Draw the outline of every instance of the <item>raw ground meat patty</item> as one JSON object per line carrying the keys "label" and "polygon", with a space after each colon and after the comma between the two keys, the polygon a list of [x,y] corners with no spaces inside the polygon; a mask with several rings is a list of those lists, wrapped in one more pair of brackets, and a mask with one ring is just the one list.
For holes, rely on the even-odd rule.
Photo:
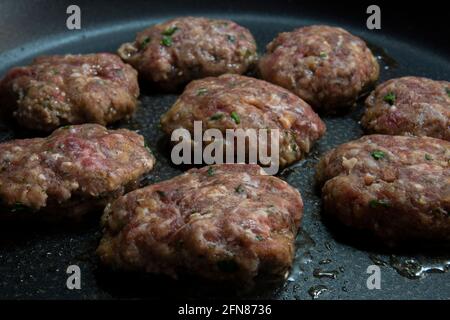
{"label": "raw ground meat patty", "polygon": [[127,62],[131,64],[139,71],[139,75],[160,89],[171,91],[175,90],[192,80],[209,76],[216,76],[227,73],[243,74],[256,63],[257,57],[255,40],[249,30],[229,20],[219,20],[196,17],[181,17],[155,25],[139,33],[134,43],[123,44],[118,51],[120,56]]}
{"label": "raw ground meat patty", "polygon": [[149,150],[145,146],[143,137],[127,129],[109,130],[95,123],[76,126],[64,127],[55,131],[47,138],[15,140],[0,144],[0,214],[8,216],[21,214],[25,215],[39,211],[43,217],[58,220],[70,217],[78,217],[95,208],[103,209],[107,202],[123,194],[125,191],[135,189],[141,176],[151,170],[155,161]]}
{"label": "raw ground meat patty", "polygon": [[378,86],[370,95],[366,101],[366,110],[361,122],[365,130],[370,133],[378,133],[394,135],[405,135],[428,136],[448,140],[450,140],[450,82],[444,81],[435,81],[430,79],[418,77],[404,77],[390,80]]}
{"label": "raw ground meat patty", "polygon": [[376,59],[366,45],[364,41],[340,28],[318,25],[296,29],[291,32],[280,33],[267,47],[267,53],[260,59],[259,69],[263,79],[289,89],[310,104],[317,110],[333,111],[339,108],[353,105],[359,96],[377,80],[379,75],[379,66]]}
{"label": "raw ground meat patty", "polygon": [[319,162],[317,175],[318,181],[323,186],[322,193],[325,213],[334,217],[346,225],[372,233],[382,239],[388,244],[395,244],[411,240],[440,242],[448,244],[450,240],[450,142],[434,138],[379,135],[371,135],[342,145],[327,153]]}
{"label": "raw ground meat patty", "polygon": [[203,121],[203,129],[216,128],[223,132],[227,129],[280,129],[280,165],[285,166],[300,159],[309,152],[314,142],[320,138],[325,132],[325,125],[319,117],[307,103],[285,89],[261,80],[239,75],[223,75],[219,77],[211,77],[191,82],[169,111],[161,117],[162,128],[168,135],[178,128],[186,128],[193,134],[194,121]]}
{"label": "raw ground meat patty", "polygon": [[212,280],[254,284],[255,278],[273,281],[283,279],[290,269],[295,251],[294,242],[303,212],[303,204],[299,192],[285,182],[273,176],[265,175],[258,165],[232,164],[225,164],[189,170],[183,175],[132,192],[120,198],[106,208],[103,218],[104,234],[97,252],[104,263],[116,268],[154,273],[165,274],[176,278],[179,274],[189,274]]}
{"label": "raw ground meat patty", "polygon": [[94,123],[106,125],[128,117],[133,113],[137,105],[139,93],[139,88],[137,80],[137,72],[130,66],[122,62],[118,56],[111,54],[104,53],[100,54],[55,56],[39,57],[29,66],[12,68],[0,83],[0,106],[4,114],[13,115],[20,125],[27,128],[47,131],[51,131],[60,126],[71,124]]}

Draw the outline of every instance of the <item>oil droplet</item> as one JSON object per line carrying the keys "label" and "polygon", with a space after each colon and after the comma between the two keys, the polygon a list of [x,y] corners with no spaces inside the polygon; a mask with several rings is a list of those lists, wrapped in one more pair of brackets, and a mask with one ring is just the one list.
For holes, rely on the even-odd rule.
{"label": "oil droplet", "polygon": [[314,240],[310,235],[303,230],[297,238],[296,243],[296,247],[297,249],[292,268],[289,276],[286,281],[292,282],[297,281],[304,272],[304,267],[308,264],[312,262],[312,256],[310,252],[311,248],[313,248],[316,244]]}
{"label": "oil droplet", "polygon": [[424,264],[413,258],[400,259],[398,256],[392,255],[389,261],[389,265],[396,270],[398,274],[407,278],[412,279],[419,279],[424,277],[428,273],[444,273],[450,270],[450,260],[442,263]]}
{"label": "oil droplet", "polygon": [[330,290],[325,286],[323,285],[318,285],[313,287],[312,287],[308,290],[308,294],[313,298],[311,299],[318,299],[320,295]]}
{"label": "oil droplet", "polygon": [[319,278],[325,278],[336,279],[337,275],[338,275],[338,271],[334,270],[330,271],[325,271],[318,269],[314,269],[313,274],[314,277]]}
{"label": "oil droplet", "polygon": [[398,63],[395,59],[388,55],[386,51],[382,48],[371,43],[367,43],[369,47],[378,60],[380,61],[382,65],[389,67],[390,69],[394,69],[398,67]]}
{"label": "oil droplet", "polygon": [[307,165],[307,159],[302,160],[282,170],[282,172],[278,175],[283,178],[288,178],[291,174],[296,172],[298,168],[302,168],[306,166],[304,165]]}
{"label": "oil droplet", "polygon": [[312,256],[309,252],[297,252],[296,256],[294,260],[292,268],[290,274],[287,279],[287,281],[292,282],[298,280],[300,276],[304,273],[304,266],[312,261]]}
{"label": "oil droplet", "polygon": [[371,254],[369,256],[370,259],[375,265],[380,266],[387,266],[388,264],[389,263],[383,260],[378,256]]}
{"label": "oil droplet", "polygon": [[328,264],[332,262],[332,260],[330,259],[324,259],[318,262],[320,263],[318,264],[323,265]]}

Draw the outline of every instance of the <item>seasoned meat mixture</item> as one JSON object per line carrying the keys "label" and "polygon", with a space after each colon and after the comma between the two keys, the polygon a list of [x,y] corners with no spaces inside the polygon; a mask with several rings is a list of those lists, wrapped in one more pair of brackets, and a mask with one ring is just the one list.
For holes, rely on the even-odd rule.
{"label": "seasoned meat mixture", "polygon": [[180,274],[189,274],[212,280],[242,284],[254,284],[256,279],[275,280],[284,279],[291,266],[295,251],[294,242],[303,212],[303,204],[299,192],[285,182],[275,177],[267,175],[256,165],[230,164],[204,167],[200,169],[192,169],[177,177],[136,190],[120,198],[106,208],[103,218],[104,235],[97,252],[104,263],[115,268],[162,274],[176,277]]}
{"label": "seasoned meat mixture", "polygon": [[227,73],[243,74],[256,63],[257,57],[255,41],[249,30],[229,20],[220,20],[197,17],[181,17],[155,25],[139,33],[134,43],[123,43],[118,52],[121,57],[136,68],[141,76],[156,87],[164,90],[173,91],[192,80],[209,76],[216,76]]}
{"label": "seasoned meat mixture", "polygon": [[6,216],[23,214],[25,216],[41,216],[46,219],[62,220],[68,217],[79,217],[96,208],[103,209],[107,202],[138,186],[137,182],[143,175],[151,170],[155,161],[149,150],[145,145],[143,137],[127,129],[109,130],[97,124],[85,124],[85,125],[62,127],[46,138],[15,140],[0,144],[0,215]]}
{"label": "seasoned meat mixture", "polygon": [[161,117],[162,128],[168,135],[178,128],[188,129],[193,136],[194,121],[203,121],[203,129],[217,128],[224,133],[226,129],[280,129],[279,145],[280,165],[286,166],[300,159],[309,152],[312,146],[325,132],[325,125],[319,117],[306,102],[284,89],[264,81],[239,75],[223,75],[219,77],[211,77],[191,82],[169,111]]}
{"label": "seasoned meat mixture", "polygon": [[362,120],[362,125],[367,132],[372,133],[378,133],[394,135],[405,135],[428,136],[446,140],[450,140],[450,82],[444,81],[435,81],[430,79],[418,77],[403,77],[390,80],[378,86],[366,100],[366,110]]}
{"label": "seasoned meat mixture", "polygon": [[51,131],[60,126],[71,124],[94,123],[106,125],[128,117],[134,112],[138,101],[139,89],[137,78],[137,72],[130,66],[122,62],[117,55],[103,53],[99,54],[57,56],[38,57],[30,66],[12,68],[0,83],[0,112],[5,115],[12,115],[20,125],[26,128],[45,131]]}
{"label": "seasoned meat mixture", "polygon": [[327,153],[321,160],[318,167],[318,182],[323,185],[322,192],[325,213],[336,218],[344,224],[361,230],[365,230],[384,240],[388,244],[396,244],[412,240],[450,243],[450,142],[434,138],[379,135],[371,135],[342,145]]}
{"label": "seasoned meat mixture", "polygon": [[291,32],[280,33],[267,47],[267,52],[260,60],[259,69],[263,79],[289,89],[310,104],[317,110],[326,111],[333,111],[353,105],[359,96],[379,78],[379,64],[364,41],[341,28],[319,25],[315,25],[297,29]]}

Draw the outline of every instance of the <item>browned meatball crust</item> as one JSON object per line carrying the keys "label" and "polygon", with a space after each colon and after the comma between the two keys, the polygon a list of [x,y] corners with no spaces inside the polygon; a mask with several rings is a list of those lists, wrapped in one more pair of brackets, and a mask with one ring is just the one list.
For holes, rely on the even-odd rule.
{"label": "browned meatball crust", "polygon": [[284,279],[291,266],[295,251],[294,242],[303,212],[303,204],[299,192],[285,182],[275,177],[266,175],[258,165],[226,164],[192,169],[180,176],[132,192],[120,198],[106,208],[103,218],[104,234],[97,252],[104,263],[116,268],[162,274],[176,277],[180,274],[189,274],[212,280],[238,282],[242,284],[251,284],[256,279],[275,280]]}
{"label": "browned meatball crust", "polygon": [[46,138],[15,140],[0,144],[0,214],[7,216],[22,214],[32,216],[40,215],[46,219],[61,220],[68,217],[79,217],[92,209],[104,207],[107,202],[138,186],[137,182],[143,175],[151,170],[155,161],[149,150],[145,145],[143,137],[127,129],[109,130],[95,123],[59,128]]}
{"label": "browned meatball crust", "polygon": [[12,68],[0,83],[0,100],[2,113],[12,115],[21,126],[31,129],[51,131],[60,126],[71,124],[94,123],[106,125],[128,117],[133,113],[137,105],[139,93],[139,88],[137,80],[137,72],[130,66],[122,62],[118,56],[112,54],[102,53],[100,54],[53,56],[39,57],[29,66]]}
{"label": "browned meatball crust", "polygon": [[155,25],[139,33],[134,43],[123,44],[118,51],[121,57],[136,68],[141,76],[160,89],[171,91],[175,90],[192,80],[209,76],[216,76],[227,73],[243,74],[255,64],[257,57],[255,41],[249,30],[229,20],[220,20],[197,17],[181,17]]}
{"label": "browned meatball crust", "polygon": [[310,104],[317,110],[332,111],[353,105],[359,96],[379,78],[379,64],[364,41],[341,28],[319,25],[314,25],[297,29],[291,32],[280,33],[267,47],[267,53],[260,59],[259,69],[263,79],[289,89]]}
{"label": "browned meatball crust", "polygon": [[223,75],[219,77],[211,77],[191,82],[169,111],[161,117],[162,129],[168,134],[178,128],[186,128],[193,134],[194,121],[203,121],[203,129],[217,128],[224,133],[226,129],[280,129],[279,147],[280,151],[280,165],[285,166],[300,159],[309,152],[312,146],[325,132],[325,125],[319,117],[307,103],[285,89],[261,80],[239,75]]}
{"label": "browned meatball crust", "polygon": [[450,82],[444,81],[435,81],[430,79],[418,77],[403,77],[390,80],[378,86],[370,95],[366,101],[366,110],[361,122],[365,130],[370,133],[378,133],[394,135],[405,135],[428,136],[448,140],[450,140]]}
{"label": "browned meatball crust", "polygon": [[412,240],[423,241],[435,241],[448,244],[450,240],[450,142],[434,138],[379,135],[371,135],[342,145],[327,153],[320,161],[317,174],[318,182],[323,185],[322,192],[325,213],[336,218],[344,224],[362,230],[366,230],[380,238],[388,244],[397,244]]}

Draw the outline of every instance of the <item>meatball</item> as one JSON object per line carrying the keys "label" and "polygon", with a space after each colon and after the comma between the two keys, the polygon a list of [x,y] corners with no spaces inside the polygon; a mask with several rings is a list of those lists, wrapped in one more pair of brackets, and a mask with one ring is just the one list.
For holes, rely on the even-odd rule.
{"label": "meatball", "polygon": [[14,140],[0,144],[0,214],[6,218],[14,215],[31,217],[42,216],[44,220],[63,220],[67,218],[78,218],[96,208],[103,209],[106,203],[128,191],[137,188],[140,177],[151,170],[155,161],[153,156],[145,145],[143,137],[127,129],[109,130],[97,124],[85,124],[85,125],[62,127],[45,138]]}
{"label": "meatball", "polygon": [[300,28],[293,31],[279,34],[267,47],[267,53],[260,59],[259,68],[262,77],[266,80],[287,88],[309,103],[317,110],[332,112],[353,105],[361,94],[366,90],[379,78],[379,64],[363,40],[342,29],[328,26],[317,25]]}
{"label": "meatball", "polygon": [[239,75],[223,75],[219,77],[211,77],[191,82],[169,111],[161,117],[162,129],[168,134],[178,128],[186,128],[193,134],[194,121],[202,121],[204,129],[214,128],[219,129],[223,132],[228,129],[279,129],[280,133],[279,148],[281,166],[285,166],[302,158],[311,148],[314,142],[320,138],[325,132],[325,125],[319,117],[307,103],[285,89],[261,80]]}
{"label": "meatball", "polygon": [[394,135],[405,135],[428,136],[448,140],[450,140],[450,82],[444,81],[435,81],[430,79],[417,77],[404,77],[390,80],[378,86],[370,95],[366,101],[366,110],[361,122],[365,130],[370,133],[378,133]]}
{"label": "meatball", "polygon": [[412,240],[445,243],[450,242],[450,142],[428,137],[414,137],[379,135],[371,135],[342,145],[327,153],[319,162],[317,175],[318,181],[323,186],[322,193],[325,213],[334,217],[345,225],[369,232],[390,245],[401,244]]}
{"label": "meatball", "polygon": [[139,90],[137,79],[137,73],[131,66],[124,64],[118,56],[104,53],[102,54],[74,55],[39,57],[29,66],[12,68],[0,83],[0,101],[4,114],[12,115],[20,125],[26,128],[45,131],[51,131],[60,126],[71,124],[94,123],[106,125],[130,116],[134,111],[138,102]]}
{"label": "meatball", "polygon": [[125,43],[118,50],[120,56],[127,62],[134,66],[139,72],[140,76],[158,88],[168,91],[173,91],[192,80],[209,76],[216,76],[227,73],[243,74],[256,63],[257,57],[255,40],[249,30],[229,20],[219,20],[196,17],[181,17],[156,25],[138,33],[135,43]]}
{"label": "meatball", "polygon": [[169,275],[175,278],[179,275],[188,274],[211,280],[253,285],[257,277],[265,281],[276,281],[284,278],[291,267],[295,251],[294,243],[302,215],[303,205],[299,192],[285,182],[275,177],[266,175],[258,165],[234,164],[224,164],[189,170],[181,176],[136,190],[118,199],[106,208],[102,219],[104,235],[97,252],[104,263],[115,268]]}

